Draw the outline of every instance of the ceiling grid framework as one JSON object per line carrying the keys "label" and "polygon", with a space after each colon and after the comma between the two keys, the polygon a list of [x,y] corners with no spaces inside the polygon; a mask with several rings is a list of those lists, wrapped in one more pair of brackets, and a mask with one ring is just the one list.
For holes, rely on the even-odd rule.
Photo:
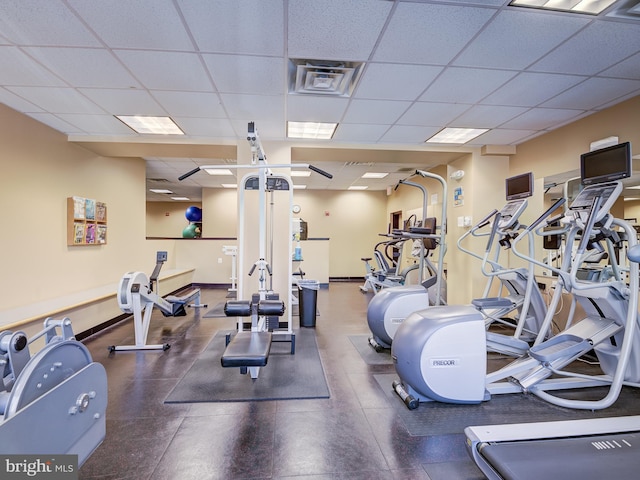
{"label": "ceiling grid framework", "polygon": [[[360,181],[361,167],[346,165],[355,149],[374,157],[375,169],[391,173],[384,180],[366,179],[370,189],[384,189],[409,169],[447,163],[482,145],[516,145],[640,94],[640,2],[619,0],[598,16],[509,6],[509,0],[261,0],[139,0],[135,2],[87,2],[83,0],[5,0],[0,5],[0,102],[68,135],[72,141],[125,153],[129,144],[147,160],[149,178],[166,178],[178,194],[199,200],[201,187],[216,187],[231,180],[202,174],[178,184],[177,176],[199,165],[223,163],[234,156],[229,151],[246,137],[247,122],[255,121],[263,142],[288,142],[296,152],[308,147],[318,158],[292,154],[293,161],[318,164],[337,176],[332,182],[314,176],[294,180],[313,188],[342,189]],[[332,65],[361,65],[349,95],[299,94],[289,92],[289,64],[297,58]],[[115,115],[170,116],[186,135],[171,139],[137,135],[116,119]],[[321,143],[287,139],[286,121],[313,121],[339,123],[332,139]],[[425,141],[447,126],[490,129],[464,145],[427,145]],[[314,87],[326,88],[324,76],[316,75]],[[162,152],[161,144],[174,143],[170,152]],[[150,195],[149,200],[161,200],[167,197]]]}

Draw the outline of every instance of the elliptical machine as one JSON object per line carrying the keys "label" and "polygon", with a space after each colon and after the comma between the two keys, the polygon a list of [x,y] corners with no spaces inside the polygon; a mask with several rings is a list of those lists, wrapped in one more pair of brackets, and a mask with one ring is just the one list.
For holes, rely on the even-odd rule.
{"label": "elliptical machine", "polygon": [[[511,249],[511,243],[525,227],[520,222],[520,218],[528,206],[527,198],[533,194],[533,176],[531,172],[505,179],[506,202],[500,211],[495,209],[486,216],[458,239],[457,245],[460,250],[482,261],[482,273],[488,278],[482,298],[473,299],[471,304],[484,315],[487,329],[493,324],[499,324],[514,329],[513,336],[487,331],[487,350],[513,356],[520,356],[528,350],[529,344],[536,339],[547,312],[546,304],[538,288],[535,280],[534,263],[528,262],[528,267],[506,268],[500,262],[501,254]],[[488,236],[486,248],[483,256],[464,247],[462,242],[470,236],[479,237]],[[500,283],[500,295],[496,297],[488,296],[496,278]],[[530,231],[528,236],[529,256],[534,257],[534,235]],[[487,233],[481,230],[491,223],[491,231]]]}
{"label": "elliptical machine", "polygon": [[[415,285],[406,285],[388,288],[377,293],[369,303],[367,311],[367,321],[372,334],[368,342],[377,351],[390,348],[395,334],[399,326],[410,313],[435,305],[446,305],[446,282],[444,278],[444,256],[446,252],[445,236],[446,232],[447,183],[441,176],[428,172],[417,170],[414,175],[435,179],[442,184],[443,198],[441,215],[442,223],[438,230],[435,217],[426,218],[428,196],[426,188],[422,185],[405,179],[400,181],[396,186],[405,185],[421,189],[423,200],[422,214],[424,218],[422,226],[410,227],[406,230],[393,232],[398,238],[417,241],[419,245],[419,283]],[[430,261],[429,254],[437,248],[439,252],[437,266]]]}
{"label": "elliptical machine", "polygon": [[[615,402],[623,385],[640,386],[640,333],[638,329],[638,265],[634,263],[629,266],[629,286],[620,274],[607,283],[578,280],[577,272],[588,249],[604,241],[612,251],[614,244],[622,241],[619,230],[625,234],[630,249],[637,244],[635,231],[627,222],[613,217],[609,210],[622,192],[622,183],[619,179],[631,175],[630,147],[620,149],[621,155],[604,155],[606,161],[597,155],[581,155],[583,189],[560,220],[562,227],[555,231],[544,231],[553,212],[564,203],[566,199],[560,199],[511,243],[515,254],[543,268],[551,267],[517,251],[517,243],[533,231],[540,235],[558,233],[566,235],[566,250],[561,269],[552,269],[558,276],[558,284],[539,336],[526,354],[495,372],[486,374],[486,339],[483,317],[477,309],[465,306],[433,307],[413,313],[399,327],[392,345],[392,357],[400,380],[393,383],[394,389],[409,408],[416,408],[420,401],[438,401],[452,403],[479,403],[490,399],[492,394],[529,392],[553,404],[569,408],[596,410],[606,408]],[[558,334],[543,342],[563,289],[575,295],[587,316]],[[549,393],[554,390],[608,386],[607,394],[599,400],[576,400],[563,398]],[[598,357],[602,375],[587,375],[570,369],[571,362],[593,350]],[[571,259],[571,247],[579,235],[580,241],[575,259]]]}

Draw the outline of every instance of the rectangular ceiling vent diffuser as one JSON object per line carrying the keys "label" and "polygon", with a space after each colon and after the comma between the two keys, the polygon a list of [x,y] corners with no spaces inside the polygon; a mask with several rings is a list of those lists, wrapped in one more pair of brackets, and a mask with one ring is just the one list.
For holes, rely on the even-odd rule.
{"label": "rectangular ceiling vent diffuser", "polygon": [[297,94],[328,95],[346,97],[350,97],[362,70],[364,64],[360,62],[343,62],[301,59],[289,59],[289,93]]}

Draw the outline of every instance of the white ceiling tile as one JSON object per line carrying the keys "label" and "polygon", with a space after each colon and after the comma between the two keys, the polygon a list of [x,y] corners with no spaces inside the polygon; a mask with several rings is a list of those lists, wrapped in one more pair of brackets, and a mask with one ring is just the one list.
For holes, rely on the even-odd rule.
{"label": "white ceiling tile", "polygon": [[337,98],[329,96],[294,94],[287,95],[287,120],[292,121],[338,122],[340,121],[349,103],[349,99],[345,98]]}
{"label": "white ceiling tile", "polygon": [[640,52],[624,60],[599,74],[600,76],[613,77],[632,79],[636,79],[640,78]]}
{"label": "white ceiling tile", "polygon": [[199,118],[187,117],[175,117],[174,120],[186,135],[193,136],[218,138],[231,137],[235,137],[235,133],[229,121],[225,119]]}
{"label": "white ceiling tile", "polygon": [[155,91],[151,94],[170,116],[211,118],[224,118],[226,114],[223,109],[218,95],[214,93],[198,92]]}
{"label": "white ceiling tile", "polygon": [[365,61],[369,58],[392,7],[392,2],[382,2],[378,0],[360,0],[355,2],[340,0],[324,0],[320,2],[311,2],[307,0],[289,0],[288,5],[288,54],[290,58],[301,58],[331,60]]}
{"label": "white ceiling tile", "polygon": [[141,86],[115,57],[108,50],[102,49],[72,48],[42,47],[24,47],[26,52],[61,78],[70,84],[79,87],[131,88]]}
{"label": "white ceiling tile", "polygon": [[116,54],[143,85],[148,89],[167,90],[208,91],[213,91],[213,87],[197,54],[192,53],[127,50],[117,50]]}
{"label": "white ceiling tile", "polygon": [[521,130],[499,129],[493,129],[465,144],[469,146],[495,145],[493,144],[504,145],[516,144],[520,141],[536,133],[534,130]]}
{"label": "white ceiling tile", "polygon": [[3,88],[0,88],[0,103],[4,104],[10,107],[15,110],[25,113],[36,112],[42,112],[42,109],[33,104],[26,100]]}
{"label": "white ceiling tile", "polygon": [[384,100],[363,100],[353,99],[350,104],[343,118],[343,122],[350,123],[377,124],[384,124],[389,125],[395,123],[400,116],[411,106],[411,102],[392,101]]}
{"label": "white ceiling tile", "polygon": [[354,98],[409,100],[415,100],[442,70],[441,67],[418,65],[386,64],[371,63],[367,65],[355,89]]}
{"label": "white ceiling tile", "polygon": [[101,107],[107,112],[113,115],[149,115],[160,116],[167,115],[168,112],[161,107],[148,92],[144,90],[126,89],[89,89],[86,88],[78,90],[84,95]]}
{"label": "white ceiling tile", "polygon": [[100,46],[99,41],[67,7],[59,0],[3,0],[0,4],[0,30],[3,36],[18,45],[37,45],[74,46]]}
{"label": "white ceiling tile", "polygon": [[278,118],[280,122],[284,122],[284,112],[282,96],[239,95],[235,94],[220,94],[222,102],[231,120],[242,120],[246,122],[257,120],[268,121]]}
{"label": "white ceiling tile", "polygon": [[612,22],[598,22],[592,24],[545,57],[533,65],[530,69],[539,71],[569,73],[593,75],[607,68],[631,55],[640,52],[640,23],[631,24]]}
{"label": "white ceiling tile", "polygon": [[283,58],[248,56],[239,56],[208,54],[204,54],[203,58],[219,92],[272,95],[284,93],[286,87]]}
{"label": "white ceiling tile", "polygon": [[123,123],[111,115],[66,114],[60,114],[59,117],[68,123],[82,129],[82,130],[91,135],[138,135],[132,130]]}
{"label": "white ceiling tile", "polygon": [[524,72],[520,74],[497,90],[482,101],[481,104],[497,105],[520,106],[535,106],[540,104],[569,88],[585,80],[586,77],[554,74],[548,74]]}
{"label": "white ceiling tile", "polygon": [[377,61],[383,61],[409,63],[422,63],[444,65],[449,63],[478,32],[494,13],[495,9],[448,5],[411,3],[399,2],[373,57]]}
{"label": "white ceiling tile", "polygon": [[7,87],[8,90],[24,98],[46,111],[60,114],[64,113],[93,114],[101,115],[106,113],[102,109],[90,101],[74,89],[68,88],[53,88],[39,87],[18,86],[14,87]]}
{"label": "white ceiling tile", "polygon": [[345,142],[354,142],[373,143],[377,142],[388,129],[389,125],[369,125],[355,124],[341,123],[336,130],[333,137],[333,140]]}
{"label": "white ceiling tile", "polygon": [[[263,55],[282,55],[284,50],[284,3],[280,0],[263,0],[240,6],[238,0],[179,0],[178,5],[184,16],[188,26],[201,52],[210,52]],[[268,34],[264,35],[266,29]]]}
{"label": "white ceiling tile", "polygon": [[521,130],[545,130],[574,120],[582,116],[584,110],[543,108],[534,108],[525,112],[521,115],[513,119],[502,124],[501,128]]}
{"label": "white ceiling tile", "polygon": [[590,20],[576,15],[558,15],[532,11],[524,11],[506,10],[500,12],[480,34],[469,47],[464,50],[454,62],[455,65],[466,66],[479,66],[493,68],[522,69],[539,59],[579,30]]}
{"label": "white ceiling tile", "polygon": [[455,104],[428,102],[416,102],[411,107],[398,121],[399,124],[408,125],[439,126],[445,126],[467,110],[471,106],[466,104]]}
{"label": "white ceiling tile", "polygon": [[425,142],[429,138],[439,131],[439,127],[404,126],[401,125],[395,125],[390,128],[387,133],[379,140],[384,143],[397,143],[420,144]]}
{"label": "white ceiling tile", "polygon": [[516,72],[503,70],[482,69],[478,69],[454,67],[450,67],[445,69],[442,73],[420,98],[421,101],[464,103],[473,103],[477,102],[498,88],[516,75]]}
{"label": "white ceiling tile", "polygon": [[494,128],[511,119],[525,112],[527,108],[503,106],[493,106],[475,105],[451,122],[449,126],[454,127],[481,128]]}
{"label": "white ceiling tile", "polygon": [[57,116],[47,113],[39,113],[35,112],[33,113],[27,113],[27,115],[44,124],[56,130],[65,134],[86,134],[87,132],[80,128],[76,126],[70,124],[64,121]]}
{"label": "white ceiling tile", "polygon": [[19,48],[10,46],[2,46],[0,49],[0,85],[57,86],[65,86],[64,82],[48,71],[44,69],[36,62],[22,52]]}
{"label": "white ceiling tile", "polygon": [[628,80],[604,78],[590,78],[590,79],[560,94],[541,105],[544,107],[556,108],[593,109],[599,107],[613,99],[627,95],[634,92],[640,88],[640,80]]}
{"label": "white ceiling tile", "polygon": [[71,5],[109,47],[114,48],[173,50],[191,50],[193,45],[171,0],[139,0],[135,1],[103,0],[96,2],[88,2],[84,0],[69,0]]}

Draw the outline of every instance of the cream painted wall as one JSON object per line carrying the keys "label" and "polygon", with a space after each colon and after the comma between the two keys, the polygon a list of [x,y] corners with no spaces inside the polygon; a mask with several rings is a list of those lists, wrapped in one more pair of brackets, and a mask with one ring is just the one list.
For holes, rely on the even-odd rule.
{"label": "cream painted wall", "polygon": [[[466,175],[459,181],[449,179],[449,211],[447,244],[448,248],[446,258],[447,270],[448,304],[468,304],[472,299],[482,296],[488,279],[482,274],[480,261],[461,251],[457,246],[458,239],[470,228],[458,225],[458,218],[463,217],[470,217],[472,226],[494,209],[500,209],[505,203],[504,179],[509,175],[509,156],[484,156],[477,151],[448,165],[448,178],[455,170],[463,170]],[[486,237],[477,237],[469,236],[464,241],[465,248],[482,255],[486,247]],[[454,198],[457,188],[462,188],[464,204],[456,206]]]}
{"label": "cream painted wall", "polygon": [[537,178],[572,171],[576,171],[579,176],[579,164],[580,154],[588,151],[591,142],[611,136],[618,136],[620,142],[631,141],[634,155],[640,154],[640,95],[627,101],[582,119],[517,146],[517,153],[511,158],[510,169],[510,176],[532,170]]}
{"label": "cream painted wall", "polygon": [[302,190],[294,190],[294,203],[300,205],[301,211],[297,216],[308,222],[308,237],[313,238],[330,238],[329,276],[334,277],[364,277],[365,267],[361,258],[372,256],[375,244],[381,240],[379,234],[387,231],[386,204],[386,192],[381,191],[369,192],[364,191]]}
{"label": "cream painted wall", "polygon": [[[155,246],[145,242],[145,161],[139,158],[104,158],[68,142],[66,136],[26,116],[0,105],[0,162],[4,170],[0,180],[0,221],[5,229],[0,250],[4,274],[0,278],[0,289],[3,301],[0,307],[0,327],[32,316],[21,314],[43,304],[42,311],[46,311],[48,302],[55,303],[64,298],[77,299],[87,292],[108,290],[115,293],[118,282],[125,272],[138,270],[150,273],[155,263]],[[66,198],[74,195],[97,199],[107,204],[108,214],[107,244],[92,246],[66,246]],[[77,333],[121,314],[114,295],[105,301],[59,314],[70,316]],[[29,332],[40,329],[39,321],[22,327]]]}
{"label": "cream painted wall", "polygon": [[220,237],[235,238],[237,235],[237,190],[233,189],[221,189],[205,188],[202,190],[203,206],[203,237]]}
{"label": "cream painted wall", "polygon": [[[10,308],[37,300],[47,299],[117,281],[125,271],[147,265],[149,260],[144,257],[145,247],[145,167],[144,160],[131,158],[102,158],[68,142],[65,136],[0,104],[0,161],[3,166],[3,173],[0,177],[0,221],[5,229],[2,242],[3,268],[4,274],[0,278],[0,289],[3,293],[3,308]],[[87,197],[106,202],[108,211],[108,241],[106,245],[77,247],[66,245],[66,198],[75,195]]]}
{"label": "cream painted wall", "polygon": [[202,208],[201,202],[174,202],[146,202],[146,236],[153,237],[182,238],[182,231],[189,225],[189,221],[185,218],[185,211],[190,206],[195,206]]}

